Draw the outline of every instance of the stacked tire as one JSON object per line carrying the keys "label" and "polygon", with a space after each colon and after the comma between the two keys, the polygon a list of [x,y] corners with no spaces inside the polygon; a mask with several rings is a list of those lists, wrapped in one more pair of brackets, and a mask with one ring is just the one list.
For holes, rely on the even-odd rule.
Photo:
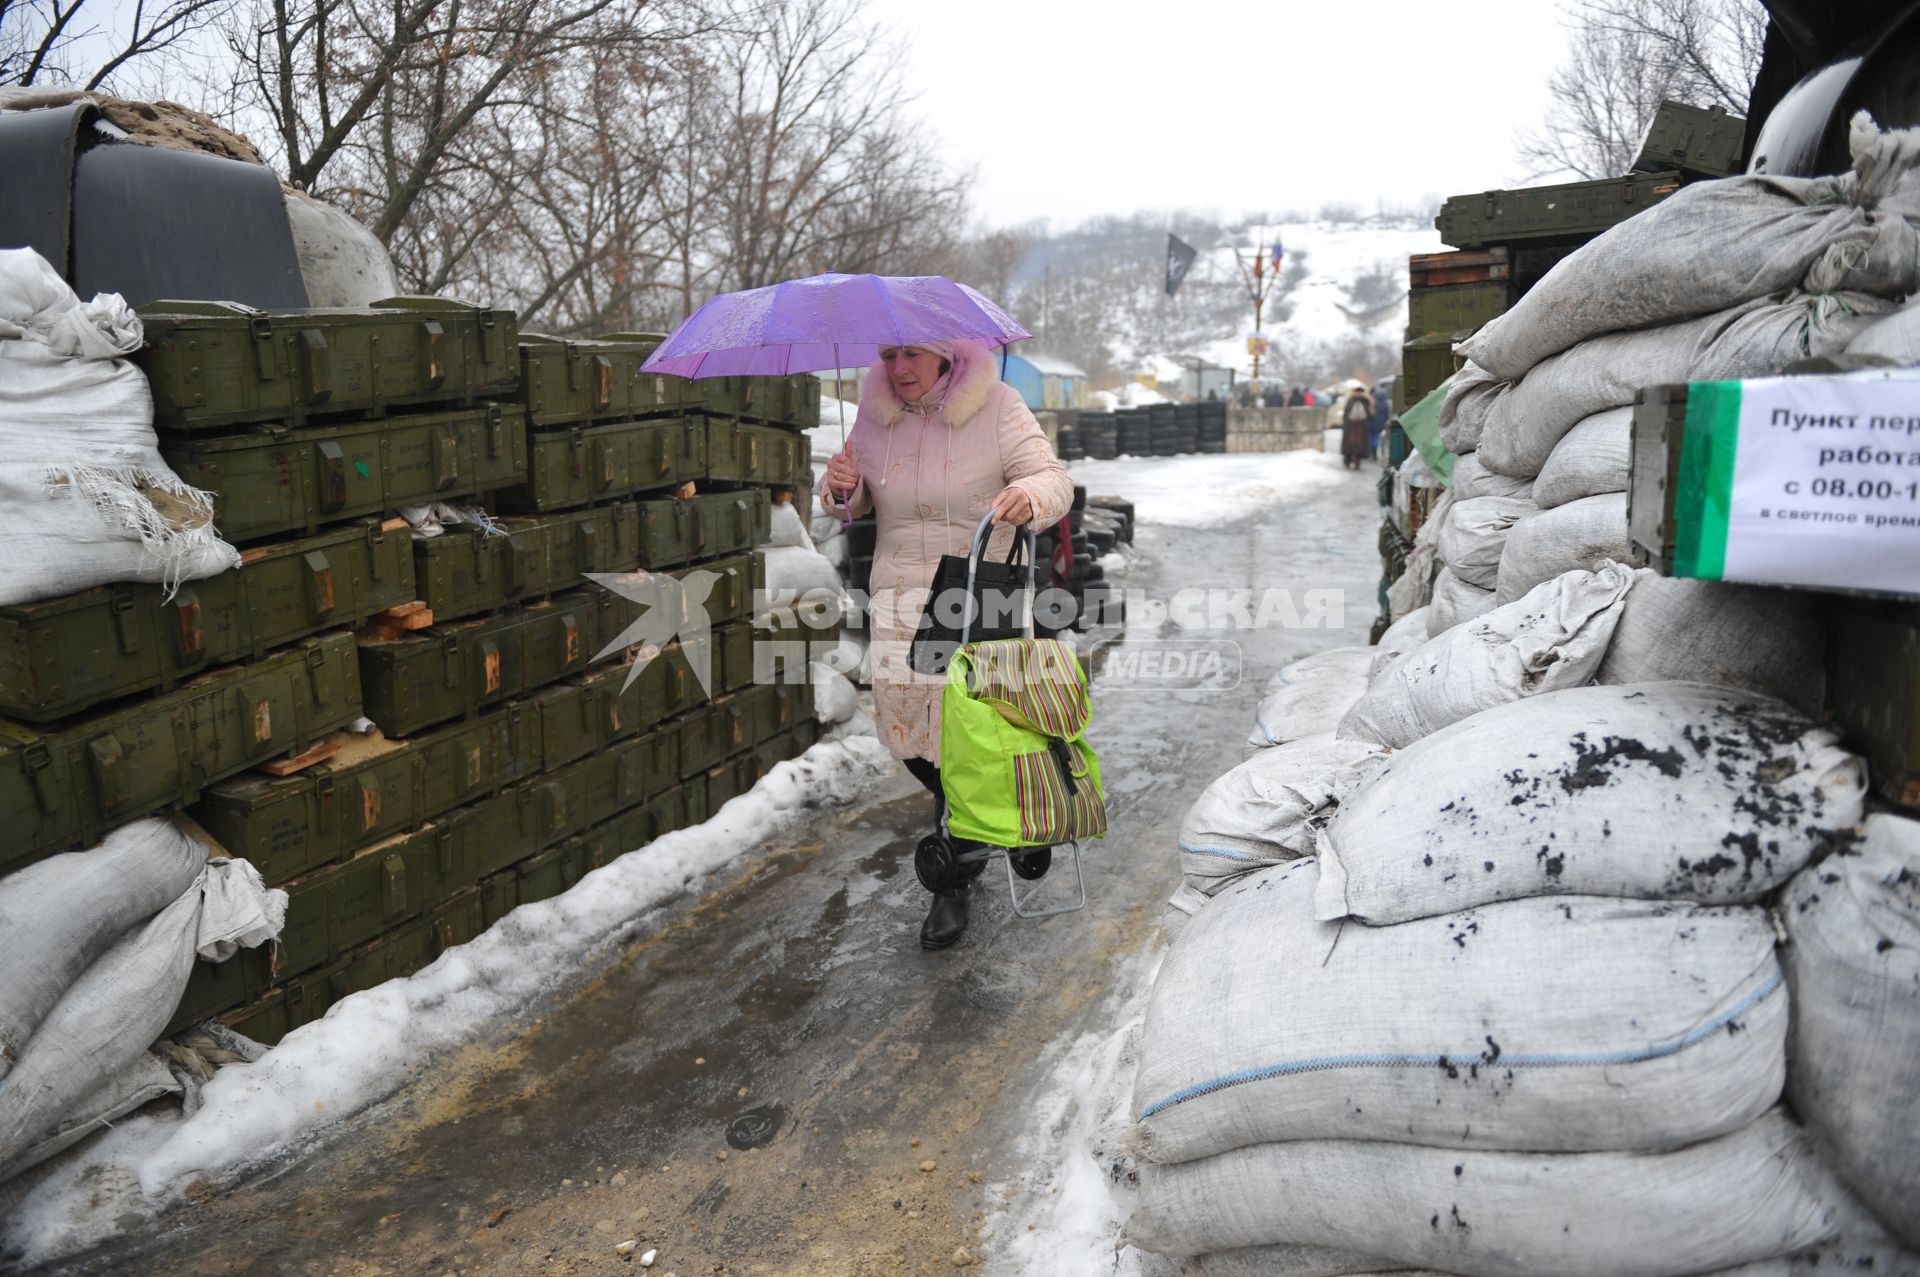
{"label": "stacked tire", "polygon": [[1200,424],[1199,403],[1185,403],[1172,406],[1175,425],[1175,453],[1190,454],[1200,451],[1199,444]]}
{"label": "stacked tire", "polygon": [[1063,423],[1059,431],[1056,451],[1062,462],[1083,459],[1086,455],[1078,422],[1070,424]]}
{"label": "stacked tire", "polygon": [[1198,416],[1197,439],[1197,451],[1204,454],[1221,454],[1226,452],[1227,428],[1227,403],[1220,400],[1200,401],[1194,405]]}
{"label": "stacked tire", "polygon": [[1146,407],[1117,410],[1114,415],[1116,426],[1116,442],[1119,454],[1142,457],[1154,455],[1151,409]]}
{"label": "stacked tire", "polygon": [[1151,453],[1155,456],[1171,456],[1181,452],[1177,405],[1168,403],[1151,405],[1145,410],[1148,414],[1150,425]]}
{"label": "stacked tire", "polygon": [[1113,460],[1119,453],[1116,413],[1083,413],[1075,427],[1076,445],[1081,456],[1090,459]]}

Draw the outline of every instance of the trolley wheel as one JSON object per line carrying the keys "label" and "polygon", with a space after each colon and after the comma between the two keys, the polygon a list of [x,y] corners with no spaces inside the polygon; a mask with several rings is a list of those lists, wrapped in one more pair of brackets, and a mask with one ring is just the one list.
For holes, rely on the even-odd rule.
{"label": "trolley wheel", "polygon": [[1014,874],[1024,880],[1034,881],[1043,878],[1050,869],[1052,857],[1052,847],[1039,847],[1009,851],[1009,861]]}
{"label": "trolley wheel", "polygon": [[923,837],[917,845],[914,860],[917,877],[927,891],[937,893],[948,889],[957,882],[957,868],[953,850],[944,836],[934,833]]}

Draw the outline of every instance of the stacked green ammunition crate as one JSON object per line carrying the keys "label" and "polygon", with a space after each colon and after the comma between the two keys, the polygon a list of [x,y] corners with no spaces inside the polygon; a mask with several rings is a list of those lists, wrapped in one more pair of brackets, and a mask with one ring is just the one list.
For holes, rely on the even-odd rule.
{"label": "stacked green ammunition crate", "polygon": [[[708,814],[817,739],[810,683],[757,680],[754,618],[773,499],[810,483],[804,426],[818,422],[818,385],[811,377],[689,382],[639,371],[660,338],[636,334],[576,343],[518,333],[514,315],[439,299],[398,298],[369,309],[263,313],[219,303],[156,303],[142,309],[150,346],[138,357],[152,384],[163,453],[185,480],[214,494],[219,530],[244,553],[241,570],[166,593],[153,586],[114,586],[0,612],[0,779],[22,830],[0,853],[0,870],[86,842],[139,815],[177,806],[291,897],[280,943],[196,968],[174,1026],[216,1016],[269,1044],[347,994],[418,969],[522,903],[559,894],[586,872]],[[439,536],[417,536],[398,511],[440,502],[484,509],[494,526],[450,522]],[[710,625],[636,626],[670,603],[704,607]],[[362,736],[339,730],[364,714],[378,730]],[[657,644],[629,646],[644,627]]]}

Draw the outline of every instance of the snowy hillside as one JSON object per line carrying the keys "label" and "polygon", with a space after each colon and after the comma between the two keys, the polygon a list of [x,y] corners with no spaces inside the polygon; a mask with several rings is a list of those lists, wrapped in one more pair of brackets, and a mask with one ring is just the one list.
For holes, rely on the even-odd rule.
{"label": "snowy hillside", "polygon": [[[1276,323],[1271,302],[1263,329],[1284,366],[1290,354],[1300,355],[1349,342],[1361,331],[1340,309],[1354,280],[1384,261],[1394,264],[1404,291],[1407,258],[1413,254],[1445,251],[1439,235],[1428,220],[1376,220],[1352,223],[1306,222],[1274,227],[1285,250],[1284,262],[1304,253],[1307,275],[1286,297],[1292,311],[1284,321]],[[1250,303],[1240,330],[1196,352],[1211,362],[1237,369],[1243,376],[1251,370],[1245,340],[1253,333]],[[1407,321],[1404,297],[1396,310],[1367,331],[1376,340],[1388,340],[1397,346]],[[1218,278],[1236,271],[1232,247],[1224,246],[1207,255],[1206,265]]]}

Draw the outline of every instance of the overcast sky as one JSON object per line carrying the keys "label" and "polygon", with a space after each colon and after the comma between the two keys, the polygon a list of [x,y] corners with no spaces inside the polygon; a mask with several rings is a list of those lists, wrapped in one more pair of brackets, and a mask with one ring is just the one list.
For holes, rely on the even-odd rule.
{"label": "overcast sky", "polygon": [[1518,184],[1525,175],[1514,159],[1514,131],[1537,121],[1544,107],[1546,78],[1566,46],[1561,10],[1552,0],[1270,0],[1258,4],[1229,0],[1121,0],[1099,5],[1058,0],[974,0],[958,5],[909,0],[866,0],[870,16],[907,34],[913,46],[900,75],[902,92],[918,94],[913,109],[939,132],[955,165],[979,167],[973,203],[982,221],[996,226],[1047,216],[1060,228],[1097,214],[1170,207],[1220,210],[1313,209],[1331,200],[1401,202]]}

